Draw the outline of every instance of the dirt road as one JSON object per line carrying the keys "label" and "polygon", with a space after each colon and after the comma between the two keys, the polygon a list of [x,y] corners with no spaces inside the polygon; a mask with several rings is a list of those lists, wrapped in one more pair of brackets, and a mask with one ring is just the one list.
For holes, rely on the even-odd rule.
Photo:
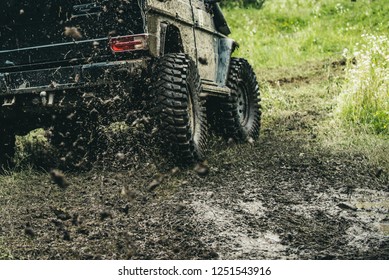
{"label": "dirt road", "polygon": [[[362,154],[341,153],[325,148],[314,131],[328,115],[328,110],[306,110],[317,105],[314,99],[293,100],[306,103],[300,109],[270,120],[265,115],[261,138],[258,142],[250,144],[228,144],[217,138],[212,139],[208,167],[203,170],[179,169],[156,162],[154,158],[134,157],[132,168],[114,171],[109,162],[88,173],[65,175],[69,186],[62,188],[54,184],[47,173],[31,170],[2,177],[0,191],[0,258],[7,259],[251,259],[389,259],[389,185],[388,174],[375,166],[371,166]],[[309,88],[313,83],[325,79],[324,71],[320,67],[305,78],[301,77],[272,80],[269,84],[286,90]]]}

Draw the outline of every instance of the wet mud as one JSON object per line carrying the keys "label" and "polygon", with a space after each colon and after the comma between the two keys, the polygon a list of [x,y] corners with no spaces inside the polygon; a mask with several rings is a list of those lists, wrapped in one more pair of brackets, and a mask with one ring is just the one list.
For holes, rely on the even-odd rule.
{"label": "wet mud", "polygon": [[166,158],[155,153],[154,148],[138,130],[133,142],[116,134],[117,147],[108,148],[92,170],[84,172],[72,172],[25,170],[3,176],[4,186],[0,186],[0,258],[5,259],[389,259],[389,179],[386,171],[371,165],[363,155],[335,152],[322,147],[319,140],[312,133],[311,125],[317,122],[318,112],[292,114],[289,119],[278,123],[266,122],[262,129],[259,142],[240,144],[213,137],[210,142],[208,161],[200,165],[187,167],[177,167]]}

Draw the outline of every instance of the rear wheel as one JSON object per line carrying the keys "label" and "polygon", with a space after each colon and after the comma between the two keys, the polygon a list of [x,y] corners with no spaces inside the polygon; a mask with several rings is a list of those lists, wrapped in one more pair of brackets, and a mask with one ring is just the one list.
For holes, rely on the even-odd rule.
{"label": "rear wheel", "polygon": [[246,141],[250,138],[257,139],[259,136],[261,116],[260,105],[260,93],[258,83],[254,71],[248,62],[244,59],[236,58],[232,58],[231,61],[229,74],[227,82],[227,86],[231,89],[231,96],[222,100],[219,104],[219,109],[218,125],[221,127],[222,133],[225,137],[229,138],[231,137],[239,141]]}
{"label": "rear wheel", "polygon": [[177,160],[186,163],[204,159],[208,134],[205,103],[200,97],[201,85],[200,79],[196,65],[187,55],[180,53],[175,54],[168,54],[160,58],[154,70],[152,81],[152,91],[155,98],[155,108],[157,121],[161,132],[161,136],[164,147],[171,151]]}
{"label": "rear wheel", "polygon": [[12,167],[13,163],[12,161],[15,154],[15,142],[16,138],[15,134],[12,130],[3,128],[1,129],[0,130],[0,170],[7,169],[11,167]]}

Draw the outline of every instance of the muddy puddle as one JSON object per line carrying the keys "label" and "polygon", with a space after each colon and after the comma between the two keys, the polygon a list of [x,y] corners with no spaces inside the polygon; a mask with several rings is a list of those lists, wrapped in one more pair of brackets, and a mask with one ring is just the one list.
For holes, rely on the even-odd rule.
{"label": "muddy puddle", "polygon": [[378,215],[380,219],[377,221],[373,221],[373,226],[377,227],[381,233],[387,237],[389,237],[389,197],[387,192],[379,192],[365,191],[365,192],[352,200],[352,204],[357,208],[358,215],[368,217],[373,220]]}

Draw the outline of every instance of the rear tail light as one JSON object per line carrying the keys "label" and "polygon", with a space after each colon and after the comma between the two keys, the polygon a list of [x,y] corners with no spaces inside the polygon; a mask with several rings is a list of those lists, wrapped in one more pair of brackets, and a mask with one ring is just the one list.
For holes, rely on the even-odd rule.
{"label": "rear tail light", "polygon": [[148,47],[147,43],[148,35],[149,34],[136,34],[138,35],[133,35],[123,36],[111,38],[109,44],[112,51],[116,53],[117,52],[128,52],[140,50],[146,50]]}

